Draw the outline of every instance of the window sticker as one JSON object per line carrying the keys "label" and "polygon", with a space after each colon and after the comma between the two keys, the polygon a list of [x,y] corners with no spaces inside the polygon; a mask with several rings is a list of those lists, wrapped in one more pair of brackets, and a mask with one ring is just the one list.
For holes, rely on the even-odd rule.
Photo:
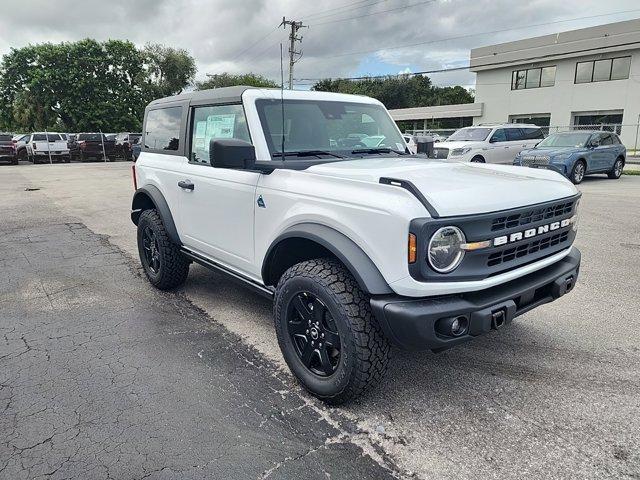
{"label": "window sticker", "polygon": [[224,114],[220,115],[212,115],[208,116],[206,126],[206,143],[209,143],[211,139],[219,139],[234,138],[235,114]]}
{"label": "window sticker", "polygon": [[[196,128],[194,144],[194,149],[205,150],[205,141],[207,125],[207,121],[198,121],[196,124]],[[208,151],[208,146],[206,148]]]}

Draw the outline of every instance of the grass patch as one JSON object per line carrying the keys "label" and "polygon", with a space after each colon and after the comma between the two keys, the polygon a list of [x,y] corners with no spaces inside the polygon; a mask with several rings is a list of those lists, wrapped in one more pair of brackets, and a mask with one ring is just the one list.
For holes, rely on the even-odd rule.
{"label": "grass patch", "polygon": [[640,170],[624,170],[623,173],[625,175],[636,175],[636,176],[640,175]]}

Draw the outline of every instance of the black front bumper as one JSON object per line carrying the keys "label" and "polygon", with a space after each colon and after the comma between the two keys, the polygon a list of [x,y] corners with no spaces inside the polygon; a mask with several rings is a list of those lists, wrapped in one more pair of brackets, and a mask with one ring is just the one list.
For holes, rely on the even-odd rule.
{"label": "black front bumper", "polygon": [[[516,317],[538,306],[555,300],[572,290],[578,278],[581,256],[580,252],[574,247],[570,253],[561,260],[545,268],[518,279],[489,289],[461,294],[417,299],[394,295],[372,297],[371,302],[372,310],[382,327],[388,339],[398,347],[409,350],[443,350],[472,339],[510,322]],[[467,331],[458,337],[441,333],[447,330],[445,326],[457,318],[468,325]]]}

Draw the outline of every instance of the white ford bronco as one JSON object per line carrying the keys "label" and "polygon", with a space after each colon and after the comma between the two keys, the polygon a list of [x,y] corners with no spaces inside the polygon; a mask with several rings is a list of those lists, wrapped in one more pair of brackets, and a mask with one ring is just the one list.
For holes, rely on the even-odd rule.
{"label": "white ford bronco", "polygon": [[577,280],[581,253],[572,245],[576,234],[579,193],[569,181],[552,171],[483,164],[453,163],[410,154],[398,128],[380,102],[366,97],[330,93],[233,87],[182,94],[154,101],[146,108],[141,153],[133,169],[135,188],[131,217],[136,226],[140,260],[150,282],[159,289],[172,289],[184,283],[192,262],[217,270],[273,299],[275,328],[284,359],[301,384],[314,395],[334,405],[352,399],[383,377],[392,345],[405,349],[441,351],[505,326],[518,316],[571,291]]}

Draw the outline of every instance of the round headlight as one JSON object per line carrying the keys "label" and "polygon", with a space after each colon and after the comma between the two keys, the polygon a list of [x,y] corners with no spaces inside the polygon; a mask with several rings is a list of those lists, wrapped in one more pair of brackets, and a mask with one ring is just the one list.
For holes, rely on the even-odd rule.
{"label": "round headlight", "polygon": [[452,226],[439,228],[431,238],[428,247],[428,259],[429,263],[433,269],[440,273],[447,273],[452,271],[459,266],[464,256],[464,252],[460,247],[466,241],[463,233],[459,228]]}

